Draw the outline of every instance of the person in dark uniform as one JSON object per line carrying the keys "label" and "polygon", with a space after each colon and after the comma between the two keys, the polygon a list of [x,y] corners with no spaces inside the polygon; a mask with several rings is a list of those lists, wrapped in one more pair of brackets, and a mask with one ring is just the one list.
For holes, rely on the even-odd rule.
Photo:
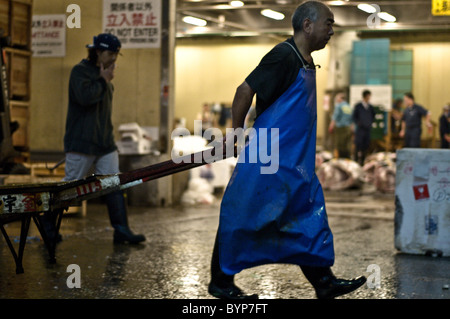
{"label": "person in dark uniform", "polygon": [[356,162],[358,162],[362,166],[364,163],[366,153],[370,145],[371,137],[371,132],[372,124],[375,118],[375,111],[373,107],[369,102],[371,97],[371,92],[368,90],[364,90],[362,94],[362,101],[355,105],[352,116],[353,117],[353,121],[356,126],[355,131],[355,137],[354,141],[355,145],[355,152],[354,157]]}
{"label": "person in dark uniform", "polygon": [[450,104],[446,104],[443,109],[443,112],[439,120],[439,124],[441,143],[441,148],[444,149],[449,149],[450,147]]}
{"label": "person in dark uniform", "polygon": [[406,108],[403,113],[402,122],[402,128],[400,132],[400,137],[404,138],[404,147],[416,148],[420,148],[420,141],[422,130],[422,118],[425,117],[427,126],[429,130],[429,133],[431,133],[432,127],[430,120],[431,113],[423,107],[415,103],[413,93],[404,93],[404,104]]}
{"label": "person in dark uniform", "polygon": [[[314,173],[316,134],[316,96],[315,67],[311,53],[324,48],[333,33],[334,15],[326,5],[317,1],[308,1],[299,6],[292,17],[294,36],[275,46],[237,89],[232,106],[232,121],[234,130],[242,128],[247,113],[256,94],[256,118],[254,126],[257,135],[260,128],[280,128],[279,151],[280,170],[272,174],[260,174],[260,163],[238,163],[221,202],[220,221],[211,261],[211,280],[207,291],[216,298],[231,299],[257,298],[257,295],[246,295],[234,283],[234,275],[241,270],[263,263],[287,263],[299,265],[303,273],[313,286],[318,298],[331,298],[348,293],[362,286],[366,280],[364,276],[351,280],[337,279],[331,271],[334,255],[332,235],[327,223],[322,191]],[[280,187],[281,183],[289,186],[291,196],[286,196]],[[250,147],[245,147],[239,156],[245,156]],[[272,215],[277,215],[281,222],[272,220]],[[248,144],[257,141],[256,136]],[[291,183],[290,178],[294,178],[296,182]],[[288,220],[290,225],[282,226]]]}

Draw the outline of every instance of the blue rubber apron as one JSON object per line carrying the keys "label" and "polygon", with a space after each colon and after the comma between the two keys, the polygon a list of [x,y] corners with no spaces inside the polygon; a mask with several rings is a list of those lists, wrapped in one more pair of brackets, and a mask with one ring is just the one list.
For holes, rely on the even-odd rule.
{"label": "blue rubber apron", "polygon": [[[329,227],[322,188],[315,173],[316,133],[317,118],[315,70],[307,69],[302,59],[293,46],[285,42],[296,52],[303,65],[295,81],[288,90],[257,118],[253,126],[256,131],[240,153],[238,162],[224,194],[221,206],[219,228],[219,260],[222,271],[230,276],[244,269],[260,265],[274,263],[285,263],[310,266],[332,266],[334,262],[333,236]],[[255,157],[255,149],[267,154],[273,148],[271,143],[278,143],[278,171],[273,174],[263,174],[261,169],[270,165],[267,160],[261,161],[259,153],[257,163],[248,160]],[[279,134],[270,134],[277,129]],[[275,154],[270,154],[274,162]],[[245,155],[245,162],[240,158]],[[264,138],[259,137],[266,132]]]}

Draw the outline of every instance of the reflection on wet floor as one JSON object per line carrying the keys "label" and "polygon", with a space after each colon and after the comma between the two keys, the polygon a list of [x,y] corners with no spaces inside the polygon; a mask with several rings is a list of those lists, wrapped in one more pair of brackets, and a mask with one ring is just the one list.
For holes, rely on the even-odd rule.
{"label": "reflection on wet floor", "polygon": [[[212,205],[191,207],[157,208],[129,207],[129,223],[133,231],[146,235],[147,241],[139,245],[113,245],[111,228],[104,205],[88,204],[87,216],[67,215],[63,220],[61,228],[64,240],[57,246],[57,264],[47,263],[48,256],[35,226],[31,226],[23,260],[25,273],[16,275],[14,261],[2,237],[0,245],[0,298],[10,298],[103,299],[108,298],[123,299],[196,299],[211,298],[207,291],[210,274],[210,260],[219,218],[219,201]],[[340,298],[357,299],[428,298],[450,298],[449,290],[444,287],[450,283],[450,258],[438,258],[400,254],[393,247],[394,228],[393,224],[394,204],[390,197],[373,198],[369,196],[352,200],[336,200],[333,193],[327,197],[329,220],[335,239],[336,262],[332,269],[337,276],[350,278],[361,275],[371,276],[367,269],[372,264],[379,266],[381,277],[380,288],[372,289],[365,286],[353,293]],[[236,284],[247,292],[256,293],[263,299],[315,299],[314,290],[296,265],[266,265],[244,270],[236,276]],[[67,281],[70,274],[66,268],[71,264],[79,265],[81,273],[81,288],[68,288]],[[19,224],[13,223],[5,226],[10,238],[17,239],[20,229]]]}

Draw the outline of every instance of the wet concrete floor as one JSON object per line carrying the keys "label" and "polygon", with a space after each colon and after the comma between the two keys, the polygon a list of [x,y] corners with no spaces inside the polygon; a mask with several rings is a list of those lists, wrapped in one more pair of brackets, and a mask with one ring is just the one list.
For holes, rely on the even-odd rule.
{"label": "wet concrete floor", "polygon": [[[76,214],[68,214],[63,219],[61,229],[63,240],[57,247],[57,263],[52,265],[47,262],[48,256],[35,225],[31,224],[23,261],[25,273],[16,275],[14,262],[3,236],[0,240],[0,299],[7,299],[176,299],[198,299],[213,298],[206,292],[209,279],[211,253],[218,224],[220,199],[215,204],[204,206],[159,208],[129,207],[129,223],[133,231],[144,234],[148,240],[142,245],[113,245],[112,239],[113,231],[110,225],[105,206],[98,202],[88,203],[86,217]],[[365,286],[352,293],[339,299],[450,299],[450,258],[409,255],[397,251],[394,247],[394,198],[390,195],[356,194],[348,192],[326,194],[329,222],[335,238],[335,264],[332,269],[337,276],[349,278],[361,275],[371,276],[379,269],[380,287]],[[314,291],[296,265],[265,265],[242,271],[236,277],[236,284],[247,292],[258,293],[261,299],[315,299]],[[67,280],[74,270],[67,270],[70,264],[79,265],[81,288],[68,288]],[[10,238],[17,242],[20,230],[19,223],[11,223],[5,226]],[[373,275],[369,282],[376,284]]]}

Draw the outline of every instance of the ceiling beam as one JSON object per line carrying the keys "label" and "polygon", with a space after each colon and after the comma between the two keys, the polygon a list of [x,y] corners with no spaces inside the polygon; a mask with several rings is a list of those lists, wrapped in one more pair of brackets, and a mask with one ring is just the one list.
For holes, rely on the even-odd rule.
{"label": "ceiling beam", "polygon": [[[254,1],[254,4],[246,4],[240,7],[233,7],[230,5],[224,4],[225,1],[208,1],[194,2],[187,4],[184,3],[177,6],[177,11],[190,10],[232,10],[255,9],[259,9],[266,8],[269,6],[276,6],[280,8],[292,9],[296,8],[299,4],[298,3],[292,4],[280,4],[276,3],[272,0],[267,1]],[[431,5],[431,0],[421,0],[399,1],[385,0],[387,1],[378,0],[376,3],[380,6],[404,6],[427,5]],[[324,3],[332,7],[347,7],[370,2],[371,1],[345,1],[340,5],[334,5],[335,1],[324,1]]]}

